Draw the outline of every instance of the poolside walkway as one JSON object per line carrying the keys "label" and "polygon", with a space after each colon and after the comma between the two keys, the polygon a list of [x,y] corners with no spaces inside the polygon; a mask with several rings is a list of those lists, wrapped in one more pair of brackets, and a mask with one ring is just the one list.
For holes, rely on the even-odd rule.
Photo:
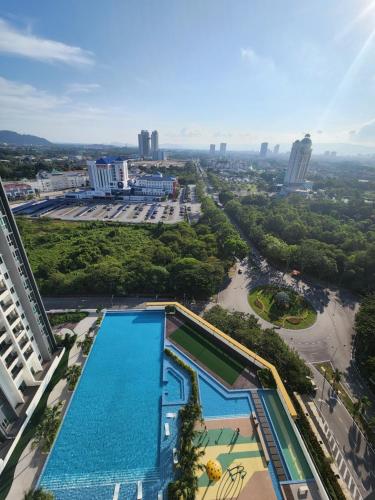
{"label": "poolside walkway", "polygon": [[[40,452],[39,447],[33,450],[30,442],[26,447],[23,452],[16,467],[14,479],[6,500],[20,500],[28,490],[35,486],[46,459],[48,455]],[[53,405],[61,401],[65,401],[63,414],[71,397],[72,393],[67,390],[67,384],[65,379],[61,379],[56,385],[50,394],[48,400],[48,405]],[[77,341],[82,340],[96,321],[98,317],[96,313],[91,313],[90,315],[79,322],[73,330],[77,335]],[[68,366],[75,364],[82,365],[85,359],[82,354],[81,349],[75,343],[70,352]]]}
{"label": "poolside walkway", "polygon": [[239,418],[235,419],[205,420],[205,428],[200,427],[201,434],[197,441],[206,454],[200,459],[200,464],[205,465],[209,459],[214,459],[219,461],[222,467],[223,473],[222,479],[215,483],[209,481],[205,471],[199,472],[197,499],[211,500],[235,498],[239,500],[244,500],[250,498],[254,500],[272,500],[276,497],[260,443],[258,442],[249,418]]}

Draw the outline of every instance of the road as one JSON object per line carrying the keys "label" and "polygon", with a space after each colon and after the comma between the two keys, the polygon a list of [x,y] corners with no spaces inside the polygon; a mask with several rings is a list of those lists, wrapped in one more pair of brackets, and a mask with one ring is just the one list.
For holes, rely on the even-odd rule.
{"label": "road", "polygon": [[375,489],[375,454],[354,422],[352,418],[331,387],[318,371],[314,369],[314,378],[319,388],[314,399],[315,404],[321,414],[326,421],[325,432],[328,439],[329,448],[337,464],[340,474],[347,484],[354,498],[358,498],[355,494],[355,486],[364,498]]}

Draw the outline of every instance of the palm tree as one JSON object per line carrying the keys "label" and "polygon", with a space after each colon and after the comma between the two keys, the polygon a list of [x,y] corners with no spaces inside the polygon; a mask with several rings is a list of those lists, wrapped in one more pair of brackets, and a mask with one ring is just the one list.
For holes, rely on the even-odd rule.
{"label": "palm tree", "polygon": [[68,385],[69,390],[73,390],[80,376],[82,368],[77,364],[76,364],[69,367],[68,367],[65,373],[65,378],[67,379]]}
{"label": "palm tree", "polygon": [[22,500],[54,500],[55,498],[54,494],[42,488],[39,488],[35,490],[29,490],[26,494],[25,492],[24,499]]}
{"label": "palm tree", "polygon": [[44,412],[43,417],[41,421],[37,427],[34,436],[32,446],[34,448],[40,444],[43,452],[48,452],[52,445],[58,430],[60,424],[63,402],[60,402],[52,407],[47,407]]}
{"label": "palm tree", "polygon": [[342,373],[340,370],[336,369],[335,369],[333,373],[333,386],[336,392],[337,392],[337,389],[338,385],[341,381],[342,377]]}

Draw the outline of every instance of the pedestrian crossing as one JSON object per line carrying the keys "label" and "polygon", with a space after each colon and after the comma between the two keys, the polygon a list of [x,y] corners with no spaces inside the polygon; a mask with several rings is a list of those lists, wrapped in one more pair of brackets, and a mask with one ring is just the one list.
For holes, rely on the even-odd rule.
{"label": "pedestrian crossing", "polygon": [[331,453],[333,457],[341,478],[345,483],[348,489],[352,496],[353,500],[363,500],[363,498],[359,491],[351,474],[346,464],[342,454],[332,433],[329,428],[327,422],[324,422],[322,429],[327,439],[330,449]]}

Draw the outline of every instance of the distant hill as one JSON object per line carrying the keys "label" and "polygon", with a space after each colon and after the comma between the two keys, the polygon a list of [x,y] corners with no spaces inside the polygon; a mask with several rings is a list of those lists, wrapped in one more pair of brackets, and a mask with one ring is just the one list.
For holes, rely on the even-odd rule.
{"label": "distant hill", "polygon": [[0,144],[5,143],[13,145],[25,146],[29,145],[36,146],[46,146],[51,145],[51,142],[43,138],[38,137],[33,135],[23,134],[18,134],[17,132],[4,130],[0,130]]}

